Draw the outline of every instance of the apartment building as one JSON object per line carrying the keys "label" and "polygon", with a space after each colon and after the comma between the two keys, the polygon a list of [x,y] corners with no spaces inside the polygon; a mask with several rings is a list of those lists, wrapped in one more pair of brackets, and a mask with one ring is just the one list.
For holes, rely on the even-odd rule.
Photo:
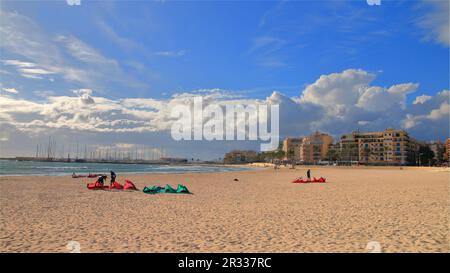
{"label": "apartment building", "polygon": [[300,159],[300,151],[299,149],[301,144],[303,140],[303,138],[286,138],[285,140],[284,138],[282,149],[285,155],[283,160],[288,160],[299,161]]}
{"label": "apartment building", "polygon": [[[333,138],[329,135],[323,133],[317,132],[309,136],[298,138],[286,138],[283,142],[283,150],[285,153],[285,159],[289,159],[301,162],[305,164],[316,164],[321,161],[338,161],[343,164],[356,164],[381,165],[414,165],[418,164],[419,152],[420,145],[417,141],[410,137],[406,131],[389,128],[385,130],[377,132],[362,132],[356,131],[349,134],[342,135],[338,143],[333,144]],[[449,158],[450,140],[446,140],[446,158]]]}
{"label": "apartment building", "polygon": [[237,150],[226,153],[223,160],[225,164],[238,164],[249,163],[253,162],[257,159],[258,155],[257,152],[249,150]]}
{"label": "apartment building", "polygon": [[315,164],[319,162],[319,161],[328,160],[328,152],[330,147],[333,143],[333,138],[329,135],[322,133],[316,132],[309,136],[303,138],[303,140],[300,145],[299,149],[300,161],[306,164]]}
{"label": "apartment building", "polygon": [[402,130],[396,130],[392,128],[389,128],[384,131],[378,132],[374,132],[358,133],[354,135],[358,143],[359,162],[364,164],[385,165],[399,165],[414,164],[418,149],[415,141],[411,139],[406,131]]}
{"label": "apartment building", "polygon": [[350,134],[345,134],[341,136],[339,144],[339,153],[340,157],[339,158],[341,162],[350,164],[354,162],[358,162],[359,160],[359,146],[358,141],[360,133],[361,132],[353,132]]}

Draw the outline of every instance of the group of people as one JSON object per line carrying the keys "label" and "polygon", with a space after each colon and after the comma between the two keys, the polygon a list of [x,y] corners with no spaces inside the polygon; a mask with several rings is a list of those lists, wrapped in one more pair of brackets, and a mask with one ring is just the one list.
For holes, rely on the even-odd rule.
{"label": "group of people", "polygon": [[[98,178],[96,182],[100,183],[103,187],[105,180],[106,182],[107,176],[108,175],[102,175],[98,176]],[[116,177],[116,176],[115,172],[111,170],[110,173],[110,186],[112,186],[115,181]]]}

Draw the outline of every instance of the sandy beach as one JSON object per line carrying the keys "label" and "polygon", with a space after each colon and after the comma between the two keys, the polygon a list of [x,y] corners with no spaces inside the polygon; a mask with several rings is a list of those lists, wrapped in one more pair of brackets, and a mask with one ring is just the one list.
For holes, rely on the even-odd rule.
{"label": "sandy beach", "polygon": [[449,169],[427,168],[349,168],[323,167],[311,168],[313,177],[325,176],[328,182],[324,184],[291,184],[292,179],[305,174],[305,168],[273,170],[269,169],[222,173],[155,174],[137,175],[118,175],[118,181],[123,183],[124,179],[130,179],[141,189],[147,185],[184,184],[195,194],[189,195],[164,194],[150,195],[141,192],[89,191],[85,184],[93,179],[73,179],[69,177],[0,177],[1,222],[0,227],[0,252],[69,252],[66,246],[70,240],[80,242],[81,252],[364,252],[368,242],[373,241],[379,242],[383,252],[449,252]]}

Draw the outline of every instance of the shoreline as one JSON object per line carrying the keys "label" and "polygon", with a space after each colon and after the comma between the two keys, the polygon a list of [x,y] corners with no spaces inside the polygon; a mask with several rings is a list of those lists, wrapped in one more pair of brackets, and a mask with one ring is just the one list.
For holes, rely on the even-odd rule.
{"label": "shoreline", "polygon": [[[328,166],[306,165],[296,166],[295,170],[288,167],[281,166],[281,169],[288,170],[297,171],[301,170],[305,171],[308,169],[332,169],[330,168],[353,170],[351,169],[368,170],[387,170],[391,169],[396,170],[423,170],[437,172],[446,172],[450,173],[450,167],[400,167],[402,168],[391,166]],[[207,171],[163,172],[123,172],[123,171],[119,173],[125,175],[138,176],[142,176],[155,174],[156,175],[186,174],[214,174],[227,173],[250,172],[264,170],[269,170],[273,169],[273,166],[269,167],[251,166],[244,165],[240,166],[233,165],[231,166],[226,166],[229,168],[236,168],[236,170],[216,171]],[[57,174],[8,174],[4,175],[0,174],[0,178],[16,177],[22,177],[27,178],[35,176],[36,177],[69,177],[73,179],[83,179],[88,178],[72,178],[70,173],[63,173],[59,175]]]}
{"label": "shoreline", "polygon": [[[43,177],[49,177],[53,176],[60,177],[64,177],[71,176],[74,171],[77,174],[100,173],[109,173],[109,171],[105,171],[105,169],[114,170],[118,173],[131,175],[138,174],[171,174],[194,173],[205,173],[228,172],[235,172],[244,170],[261,169],[258,167],[247,165],[233,165],[225,164],[221,165],[211,164],[133,164],[118,164],[118,170],[113,166],[116,164],[102,163],[78,163],[80,167],[65,167],[58,165],[52,166],[52,164],[57,164],[62,162],[39,162],[41,163],[48,164],[43,166],[24,166],[28,171],[36,168],[41,169],[48,169],[48,172],[24,173],[0,173],[0,177],[19,177],[23,176],[28,177],[32,176]],[[133,167],[127,168],[133,165],[141,167],[144,167],[136,170]],[[56,171],[54,170],[68,169],[64,171]],[[8,165],[1,167],[7,169]],[[13,165],[10,167],[14,168],[17,166]],[[146,168],[147,165],[150,168]],[[17,172],[20,171],[18,168]]]}

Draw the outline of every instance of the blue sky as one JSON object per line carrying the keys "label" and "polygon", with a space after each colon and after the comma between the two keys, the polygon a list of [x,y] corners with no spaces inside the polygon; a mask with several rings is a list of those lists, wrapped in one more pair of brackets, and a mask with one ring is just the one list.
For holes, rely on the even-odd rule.
{"label": "blue sky", "polygon": [[[103,1],[84,2],[79,6],[69,6],[63,1],[34,2],[30,1],[5,1],[2,8],[7,11],[16,11],[31,18],[48,33],[74,35],[108,57],[116,60],[126,67],[128,62],[136,62],[153,74],[153,77],[130,72],[131,76],[145,83],[145,87],[127,91],[130,96],[159,96],[175,92],[205,88],[218,88],[249,91],[260,97],[268,95],[275,89],[290,95],[298,95],[305,84],[312,83],[320,75],[355,67],[379,73],[376,83],[383,86],[406,81],[421,82],[420,90],[427,94],[448,87],[448,47],[424,41],[422,30],[418,28],[416,19],[430,7],[422,7],[416,1],[383,1],[381,6],[370,6],[364,1],[310,1],[278,2],[274,1],[248,2],[172,2],[120,1],[115,3]],[[121,96],[120,86],[108,85],[108,92],[112,96]]]}
{"label": "blue sky", "polygon": [[[419,84],[403,98],[409,109],[418,96],[436,96],[449,88],[449,59],[448,28],[448,4],[444,1],[382,1],[380,6],[371,6],[362,1],[226,1],[221,2],[203,1],[116,1],[81,1],[81,5],[70,6],[64,1],[1,1],[2,18],[1,23],[7,31],[12,29],[33,43],[22,49],[14,43],[21,43],[17,35],[1,42],[1,59],[32,63],[42,71],[17,72],[24,67],[10,62],[0,64],[2,88],[18,91],[2,93],[16,100],[23,99],[33,102],[46,100],[43,94],[50,96],[73,96],[73,90],[90,89],[90,95],[115,100],[135,98],[169,99],[177,93],[216,89],[253,99],[266,99],[276,90],[288,98],[301,97],[306,88],[317,81],[323,75],[329,75],[351,69],[360,69],[374,76],[369,85],[388,89],[392,85],[408,83]],[[408,114],[415,116],[425,115],[434,109],[416,110],[401,114],[404,120]],[[419,133],[425,129],[416,128],[416,136],[429,139],[433,136]],[[389,124],[378,124],[366,129],[377,129]],[[448,125],[438,137],[445,138]],[[335,130],[329,130],[334,134],[340,134]]]}

